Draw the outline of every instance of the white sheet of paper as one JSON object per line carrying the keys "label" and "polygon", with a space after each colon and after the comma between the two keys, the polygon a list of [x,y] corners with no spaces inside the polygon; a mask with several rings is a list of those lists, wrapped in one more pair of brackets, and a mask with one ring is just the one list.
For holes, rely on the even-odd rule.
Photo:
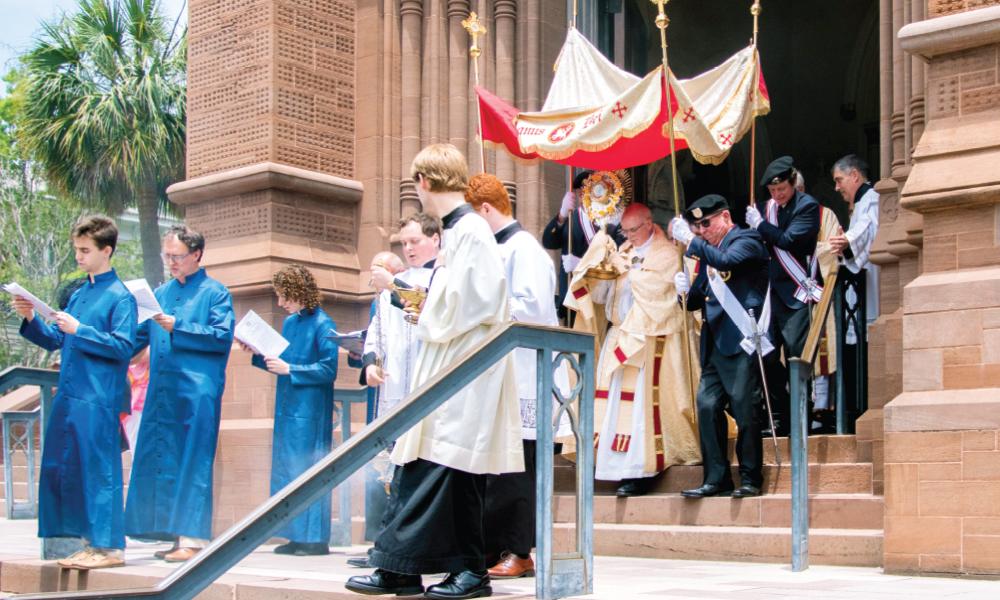
{"label": "white sheet of paper", "polygon": [[55,319],[56,311],[34,295],[15,282],[11,282],[0,286],[4,291],[14,296],[20,296],[30,301],[35,311],[43,318],[50,321]]}
{"label": "white sheet of paper", "polygon": [[363,354],[365,329],[347,333],[343,333],[339,332],[335,329],[331,329],[329,337],[338,343],[338,345],[348,351],[358,354]]}
{"label": "white sheet of paper", "polygon": [[138,322],[141,323],[157,314],[163,313],[163,309],[159,304],[151,287],[145,279],[137,279],[124,282],[124,284],[137,301],[138,309]]}
{"label": "white sheet of paper", "polygon": [[267,358],[276,358],[291,344],[251,309],[237,324],[234,330],[234,336],[256,352]]}

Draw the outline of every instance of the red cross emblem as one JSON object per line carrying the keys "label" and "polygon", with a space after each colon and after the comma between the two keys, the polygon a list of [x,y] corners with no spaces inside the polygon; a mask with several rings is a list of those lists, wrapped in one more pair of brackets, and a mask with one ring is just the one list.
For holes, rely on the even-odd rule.
{"label": "red cross emblem", "polygon": [[731,146],[733,143],[733,134],[720,134],[719,139],[720,143],[724,146]]}
{"label": "red cross emblem", "polygon": [[561,142],[567,138],[573,130],[575,125],[572,121],[561,125],[557,127],[549,134],[548,138],[550,142],[555,143]]}
{"label": "red cross emblem", "polygon": [[686,109],[684,114],[683,121],[685,123],[697,119],[693,112],[693,107]]}
{"label": "red cross emblem", "polygon": [[623,105],[617,101],[615,106],[611,112],[615,114],[619,119],[623,119],[625,113],[628,109],[628,107]]}

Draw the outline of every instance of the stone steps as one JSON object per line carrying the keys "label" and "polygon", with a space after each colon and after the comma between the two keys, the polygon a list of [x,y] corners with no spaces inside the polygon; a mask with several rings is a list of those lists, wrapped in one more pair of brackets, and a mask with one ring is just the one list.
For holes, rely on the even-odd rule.
{"label": "stone steps", "polygon": [[[790,527],[791,494],[774,494],[736,500],[726,497],[695,499],[684,498],[677,494],[654,494],[639,497],[621,498],[610,496],[596,496],[594,500],[594,523],[636,525],[656,525],[770,527]],[[810,496],[810,527],[834,529],[882,529],[884,498],[868,494],[823,494]],[[557,494],[554,503],[554,518],[557,523],[574,522],[576,518],[575,495]]]}
{"label": "stone steps", "polygon": [[[594,551],[596,555],[665,559],[708,560],[772,563],[789,562],[791,553],[791,530],[784,527],[767,527],[675,525],[643,525],[608,523],[594,523]],[[812,565],[881,566],[883,533],[881,529],[811,529],[809,539],[809,560]],[[560,523],[555,526],[554,544],[557,551],[568,551],[575,536],[574,524]]]}

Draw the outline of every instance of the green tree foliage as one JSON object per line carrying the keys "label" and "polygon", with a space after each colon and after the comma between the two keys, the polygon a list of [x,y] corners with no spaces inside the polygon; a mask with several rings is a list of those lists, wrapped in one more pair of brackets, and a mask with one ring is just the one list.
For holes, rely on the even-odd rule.
{"label": "green tree foliage", "polygon": [[17,116],[18,140],[53,188],[76,198],[85,206],[118,215],[124,207],[138,208],[144,275],[154,287],[164,279],[159,254],[158,210],[167,204],[165,189],[168,184],[184,178],[186,31],[177,32],[177,23],[167,24],[155,0],[80,0],[78,11],[45,25],[33,48],[21,60],[25,72],[16,92],[22,99]]}
{"label": "green tree foliage", "polygon": [[[51,192],[18,143],[16,120],[23,98],[15,92],[20,74],[12,70],[4,79],[9,93],[0,98],[0,282],[16,281],[54,307],[58,307],[61,300],[68,300],[66,292],[72,282],[83,276],[76,266],[69,234],[76,220],[89,210],[75,201]],[[12,309],[7,294],[0,294],[0,369],[12,365],[47,366],[53,359],[45,351],[23,339],[18,333],[20,318]],[[119,242],[113,262],[123,280],[142,276],[141,252],[137,240]]]}

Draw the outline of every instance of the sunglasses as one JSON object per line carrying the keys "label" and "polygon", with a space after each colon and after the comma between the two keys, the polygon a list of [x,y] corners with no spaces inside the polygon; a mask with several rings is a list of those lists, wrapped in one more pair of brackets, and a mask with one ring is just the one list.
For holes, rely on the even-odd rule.
{"label": "sunglasses", "polygon": [[710,226],[712,220],[718,213],[705,217],[706,218],[696,221],[692,222],[691,225],[694,228],[700,228],[698,229],[706,228]]}

